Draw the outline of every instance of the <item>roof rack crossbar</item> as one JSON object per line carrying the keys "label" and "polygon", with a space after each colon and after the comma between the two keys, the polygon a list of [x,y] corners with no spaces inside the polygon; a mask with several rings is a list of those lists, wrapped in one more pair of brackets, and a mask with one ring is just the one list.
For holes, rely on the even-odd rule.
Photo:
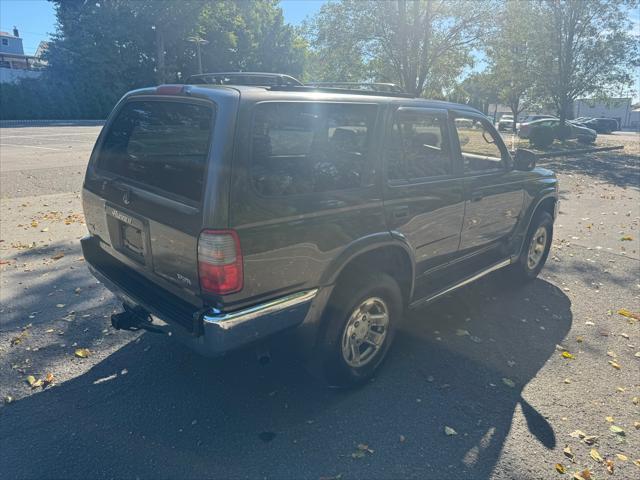
{"label": "roof rack crossbar", "polygon": [[290,86],[271,86],[267,88],[272,91],[287,91],[310,92],[337,93],[370,96],[381,96],[405,98],[415,98],[415,96],[404,92],[384,91],[380,91],[342,88],[306,85],[300,86],[296,85]]}
{"label": "roof rack crossbar", "polygon": [[190,84],[206,84],[229,85],[270,86],[282,86],[297,85],[302,86],[303,84],[298,80],[288,75],[277,73],[255,72],[212,72],[208,73],[197,74],[189,76],[185,83]]}

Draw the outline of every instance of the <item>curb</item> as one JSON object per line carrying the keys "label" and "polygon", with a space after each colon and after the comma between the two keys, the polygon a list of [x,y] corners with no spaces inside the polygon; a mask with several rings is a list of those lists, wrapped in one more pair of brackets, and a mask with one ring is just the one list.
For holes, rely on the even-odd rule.
{"label": "curb", "polygon": [[0,128],[15,127],[24,127],[47,126],[103,126],[106,120],[50,120],[38,119],[36,120],[0,120]]}

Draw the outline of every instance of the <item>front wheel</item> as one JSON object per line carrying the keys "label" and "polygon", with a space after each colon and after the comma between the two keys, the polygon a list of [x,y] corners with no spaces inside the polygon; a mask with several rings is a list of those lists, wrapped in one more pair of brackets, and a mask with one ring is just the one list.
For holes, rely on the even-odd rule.
{"label": "front wheel", "polygon": [[513,278],[517,280],[526,282],[535,279],[542,269],[545,263],[549,253],[552,241],[553,229],[553,218],[548,212],[542,211],[536,214],[532,221],[519,258],[517,262],[510,266],[510,272]]}
{"label": "front wheel", "polygon": [[372,274],[368,273],[363,278],[352,276],[341,283],[325,314],[326,330],[322,347],[324,377],[330,385],[346,387],[360,384],[372,377],[383,362],[394,338],[396,326],[401,317],[403,309],[402,294],[396,281],[388,275],[381,273]]}

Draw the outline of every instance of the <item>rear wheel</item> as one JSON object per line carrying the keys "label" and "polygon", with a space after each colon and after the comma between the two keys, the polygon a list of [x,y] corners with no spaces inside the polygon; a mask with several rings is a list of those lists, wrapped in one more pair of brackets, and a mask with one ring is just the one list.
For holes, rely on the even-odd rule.
{"label": "rear wheel", "polygon": [[553,218],[547,211],[540,211],[534,217],[531,224],[520,256],[517,262],[510,267],[510,272],[513,278],[520,281],[529,281],[535,279],[542,269],[545,263],[549,253],[551,245],[553,232]]}
{"label": "rear wheel", "polygon": [[361,278],[350,277],[339,285],[335,296],[325,312],[326,330],[321,350],[324,375],[329,384],[335,386],[354,386],[371,378],[383,362],[394,338],[396,326],[401,317],[403,308],[401,291],[396,281],[388,275],[382,273],[368,274]]}

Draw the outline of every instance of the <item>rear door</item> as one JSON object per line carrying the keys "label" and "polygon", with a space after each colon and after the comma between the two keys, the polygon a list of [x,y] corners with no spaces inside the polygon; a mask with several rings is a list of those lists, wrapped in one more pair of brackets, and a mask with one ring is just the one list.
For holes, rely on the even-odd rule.
{"label": "rear door", "polygon": [[512,168],[510,155],[500,137],[488,120],[480,115],[464,112],[455,112],[454,123],[456,129],[460,156],[463,165],[464,181],[465,212],[460,245],[461,254],[471,253],[475,250],[484,250],[498,245],[501,241],[506,240],[513,231],[521,213],[524,199],[523,183],[526,175]]}
{"label": "rear door", "polygon": [[400,233],[405,237],[415,252],[417,276],[436,266],[441,265],[457,255],[464,213],[463,183],[457,163],[452,155],[452,145],[447,111],[439,109],[403,107],[395,111],[385,138],[385,155],[386,181],[384,202],[386,219],[389,229]]}
{"label": "rear door", "polygon": [[[103,248],[127,265],[176,289],[185,291],[195,297],[199,294],[197,262],[197,239],[202,226],[203,197],[216,112],[213,102],[186,98],[156,97],[146,96],[132,99],[125,103],[107,127],[94,154],[85,182],[85,212],[89,229],[102,240]],[[101,201],[90,201],[95,194]]]}

